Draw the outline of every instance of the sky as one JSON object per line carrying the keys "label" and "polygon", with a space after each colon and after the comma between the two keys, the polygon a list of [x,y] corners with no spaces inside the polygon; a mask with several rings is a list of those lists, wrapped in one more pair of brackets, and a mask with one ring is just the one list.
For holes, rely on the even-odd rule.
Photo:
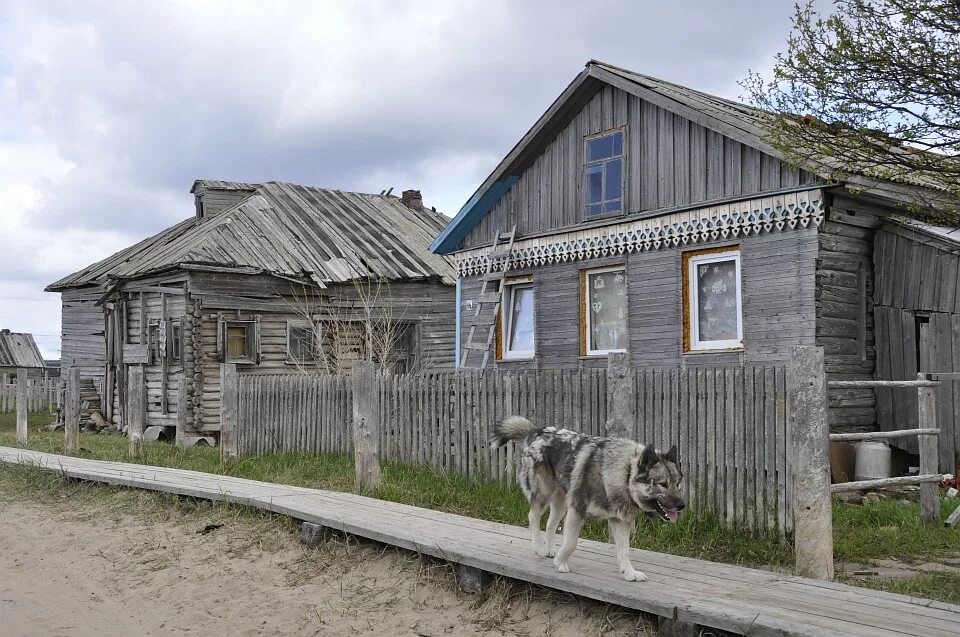
{"label": "sky", "polygon": [[190,185],[200,178],[258,182],[276,180],[354,191],[421,189],[426,204],[453,216],[495,166],[590,59],[598,59],[729,98],[740,97],[739,81],[751,70],[768,71],[788,36],[792,2],[780,0],[728,1],[502,1],[266,2],[56,2],[5,0],[0,5],[0,311],[0,328],[32,332],[46,358],[60,358],[60,295],[44,292],[45,285],[194,214]]}

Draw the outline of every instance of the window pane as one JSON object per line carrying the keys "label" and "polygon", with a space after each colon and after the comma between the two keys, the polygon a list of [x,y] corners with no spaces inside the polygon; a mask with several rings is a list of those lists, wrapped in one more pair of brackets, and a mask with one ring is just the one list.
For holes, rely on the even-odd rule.
{"label": "window pane", "polygon": [[614,159],[605,163],[606,177],[606,190],[603,197],[605,201],[621,199],[622,193],[622,159]]}
{"label": "window pane", "polygon": [[618,132],[611,135],[612,139],[612,156],[618,156],[623,154],[623,136],[622,132]]}
{"label": "window pane", "polygon": [[602,186],[602,181],[603,165],[587,166],[585,170],[584,182],[585,202],[588,205],[602,202],[603,197]]}
{"label": "window pane", "polygon": [[589,204],[586,208],[586,213],[588,217],[593,215],[602,213],[602,204],[597,203],[595,204]]}
{"label": "window pane", "polygon": [[589,349],[593,351],[627,349],[627,296],[624,270],[591,274],[587,276],[590,322]]}
{"label": "window pane", "polygon": [[241,358],[247,356],[247,342],[246,333],[247,331],[245,326],[227,326],[227,356],[230,358]]}
{"label": "window pane", "polygon": [[311,326],[305,325],[291,325],[289,342],[290,348],[290,354],[292,359],[305,362],[313,360],[314,348],[314,331]]}
{"label": "window pane", "polygon": [[508,351],[515,352],[532,352],[534,348],[534,296],[532,287],[518,287],[513,288],[511,296],[511,311],[508,340]]}
{"label": "window pane", "polygon": [[603,136],[594,138],[587,141],[587,162],[607,158],[613,155],[613,135],[605,135]]}
{"label": "window pane", "polygon": [[604,212],[620,212],[622,207],[622,199],[614,199],[616,200],[611,200],[604,203]]}
{"label": "window pane", "polygon": [[697,316],[700,341],[736,340],[738,336],[737,324],[739,311],[736,298],[737,288],[735,260],[697,264],[698,305]]}

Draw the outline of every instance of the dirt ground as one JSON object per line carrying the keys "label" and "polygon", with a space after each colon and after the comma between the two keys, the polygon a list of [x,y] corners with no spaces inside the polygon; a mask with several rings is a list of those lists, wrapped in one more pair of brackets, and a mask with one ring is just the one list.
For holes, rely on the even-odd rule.
{"label": "dirt ground", "polygon": [[[354,539],[335,539],[314,551],[300,546],[291,521],[202,505],[191,511],[169,506],[161,510],[145,496],[120,491],[98,499],[63,497],[63,502],[0,499],[0,632],[6,637],[34,636],[239,635],[557,635],[648,635],[654,633],[638,614],[512,582],[499,581],[480,597],[458,591],[453,572],[446,564]],[[224,526],[201,533],[209,523]]]}

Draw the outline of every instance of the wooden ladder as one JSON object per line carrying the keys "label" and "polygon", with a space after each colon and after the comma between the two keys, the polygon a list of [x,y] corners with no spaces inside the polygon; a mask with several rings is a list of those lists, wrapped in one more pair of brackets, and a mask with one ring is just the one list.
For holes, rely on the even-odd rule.
{"label": "wooden ladder", "polygon": [[[485,272],[481,277],[482,283],[473,315],[469,317],[469,332],[461,353],[461,367],[467,367],[468,358],[471,351],[483,352],[483,357],[478,369],[484,369],[488,361],[491,346],[494,342],[504,286],[504,280],[510,268],[513,247],[516,234],[516,225],[510,231],[503,233],[497,231],[488,255],[488,261]],[[478,327],[487,329],[486,340],[474,342]],[[494,266],[502,262],[503,268],[495,272]],[[488,291],[489,283],[495,283],[495,290]]]}

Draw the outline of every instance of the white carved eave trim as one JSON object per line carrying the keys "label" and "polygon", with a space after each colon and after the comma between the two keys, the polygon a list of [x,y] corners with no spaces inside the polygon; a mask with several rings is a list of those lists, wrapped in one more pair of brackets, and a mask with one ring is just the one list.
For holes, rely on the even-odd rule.
{"label": "white carved eave trim", "polygon": [[[547,236],[519,240],[514,244],[511,269],[524,268],[698,244],[711,241],[819,226],[824,218],[822,191],[812,190],[773,197],[747,200],[684,211],[651,218],[577,231],[567,231]],[[477,275],[486,271],[489,248],[479,248],[455,254],[457,271],[460,277]],[[494,270],[503,269],[503,261],[494,264]]]}

